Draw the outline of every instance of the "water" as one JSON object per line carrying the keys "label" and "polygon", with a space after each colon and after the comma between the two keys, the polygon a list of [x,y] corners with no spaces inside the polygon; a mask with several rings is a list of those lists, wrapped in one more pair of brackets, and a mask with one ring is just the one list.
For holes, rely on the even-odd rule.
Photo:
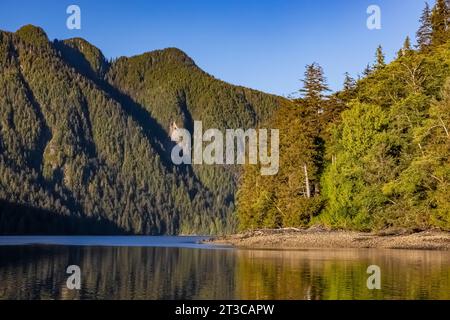
{"label": "water", "polygon": [[210,238],[208,237],[202,237],[188,236],[184,237],[162,236],[78,236],[4,236],[0,238],[0,246],[42,245],[84,246],[129,247],[168,247],[191,248],[216,248],[215,246],[200,243],[201,241]]}
{"label": "water", "polygon": [[[271,250],[242,250],[216,247],[197,243],[202,237],[0,237],[0,299],[227,299],[446,299],[450,299],[450,253],[446,251],[419,251],[366,249],[348,250],[315,250],[293,251]],[[66,267],[74,264],[80,266],[82,273],[81,290],[69,290],[66,286]],[[378,265],[381,269],[381,290],[369,290],[366,285],[368,275],[366,271],[369,265]]]}

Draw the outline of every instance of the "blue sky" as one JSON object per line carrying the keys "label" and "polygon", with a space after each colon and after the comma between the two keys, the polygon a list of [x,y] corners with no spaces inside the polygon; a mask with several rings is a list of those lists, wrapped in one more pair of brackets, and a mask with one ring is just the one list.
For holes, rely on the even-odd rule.
{"label": "blue sky", "polygon": [[[130,0],[126,1],[56,0],[27,1],[21,0],[0,0],[0,29],[14,31],[24,24],[34,24],[44,28],[50,39],[63,39],[73,37],[82,37],[99,47],[107,57],[129,56],[167,47],[178,47],[192,57],[201,68],[216,77],[231,83],[245,86],[280,95],[287,95],[298,90],[306,64],[317,62],[323,66],[331,88],[340,89],[346,70],[355,76],[364,69],[367,63],[373,61],[376,47],[381,43],[389,60],[393,57],[407,35],[413,38],[418,26],[419,17],[424,5],[424,0],[226,0]],[[81,7],[82,30],[70,30],[66,28],[66,9],[71,3]],[[382,30],[369,30],[366,26],[367,15],[366,10],[371,3],[380,6],[382,15]]]}

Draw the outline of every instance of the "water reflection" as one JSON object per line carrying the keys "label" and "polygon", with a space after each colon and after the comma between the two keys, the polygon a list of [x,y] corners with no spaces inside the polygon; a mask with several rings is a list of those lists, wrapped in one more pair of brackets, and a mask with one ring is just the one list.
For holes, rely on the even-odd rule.
{"label": "water reflection", "polygon": [[[343,250],[331,251],[327,250],[301,251],[249,251],[237,252],[239,269],[236,275],[237,289],[242,299],[450,299],[450,255],[446,252],[383,250]],[[366,283],[368,276],[366,270],[369,265],[378,265],[381,269],[382,290],[368,290]]]}
{"label": "water reflection", "polygon": [[[208,250],[184,248],[46,246],[13,246],[0,248],[0,299],[450,299],[450,255],[446,252],[384,250],[291,251]],[[65,268],[72,264],[79,265],[82,271],[82,287],[80,291],[67,290]],[[382,290],[368,290],[366,286],[367,275],[366,268],[373,264],[380,266],[382,274]]]}

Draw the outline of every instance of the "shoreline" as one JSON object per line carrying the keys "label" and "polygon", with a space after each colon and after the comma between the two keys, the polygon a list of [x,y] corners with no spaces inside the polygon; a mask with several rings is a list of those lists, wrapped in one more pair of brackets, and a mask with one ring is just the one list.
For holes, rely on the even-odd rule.
{"label": "shoreline", "polygon": [[450,250],[450,232],[435,230],[430,230],[418,232],[410,232],[403,230],[391,230],[375,233],[323,229],[316,227],[312,227],[308,229],[301,229],[291,228],[275,230],[276,229],[250,231],[242,233],[217,237],[204,241],[206,244],[225,245],[243,249],[285,249],[294,250],[317,249],[355,249],[359,248],[396,249],[423,250]]}

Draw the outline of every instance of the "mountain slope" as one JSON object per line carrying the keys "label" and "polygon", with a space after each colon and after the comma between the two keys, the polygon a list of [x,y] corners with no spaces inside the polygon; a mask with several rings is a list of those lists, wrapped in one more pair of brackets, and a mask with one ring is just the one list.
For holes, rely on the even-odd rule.
{"label": "mountain slope", "polygon": [[[276,105],[280,105],[288,102],[277,97],[241,87],[236,87],[215,79],[198,68],[192,60],[178,49],[171,48],[130,58],[121,58],[114,62],[106,76],[109,83],[127,94],[144,107],[165,131],[164,136],[168,136],[169,125],[172,121],[192,132],[194,120],[201,120],[204,128],[217,128],[223,130],[227,128],[254,128],[267,119]],[[217,206],[224,204],[222,216],[230,216],[234,210],[234,197],[239,167],[227,166],[194,166],[193,170],[195,175],[206,188],[211,191]]]}
{"label": "mountain slope", "polygon": [[[176,167],[170,161],[169,121],[174,121],[189,129],[193,120],[202,120],[207,127],[248,127],[267,117],[284,99],[229,85],[214,79],[196,67],[193,61],[178,49],[163,50],[131,58],[121,58],[111,64],[104,59],[101,51],[82,39],[49,42],[43,29],[26,25],[15,33],[0,32],[0,199],[7,203],[0,212],[0,229],[2,233],[46,232],[95,233],[121,232],[142,234],[209,233],[223,232],[233,227],[231,213],[233,209],[236,169]],[[55,219],[51,227],[36,218],[43,214],[21,214],[21,206],[49,212],[62,219]],[[63,217],[70,217],[73,228],[62,227],[68,220]],[[78,220],[85,222],[93,228],[79,227]],[[14,214],[7,208],[16,208]]]}

